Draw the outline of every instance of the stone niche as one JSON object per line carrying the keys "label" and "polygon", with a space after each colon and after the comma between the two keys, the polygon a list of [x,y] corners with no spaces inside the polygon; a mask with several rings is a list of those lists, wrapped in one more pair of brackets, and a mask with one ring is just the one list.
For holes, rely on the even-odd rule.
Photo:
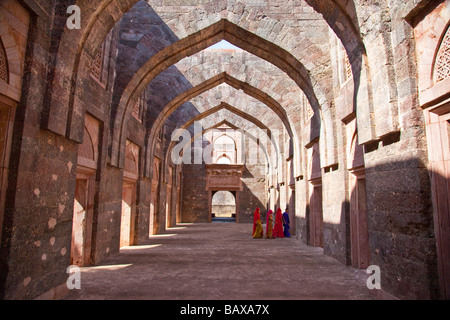
{"label": "stone niche", "polygon": [[244,165],[226,165],[215,164],[206,166],[207,170],[206,191],[213,189],[217,191],[223,190],[228,191],[243,191],[242,181],[241,179],[243,175],[244,169]]}

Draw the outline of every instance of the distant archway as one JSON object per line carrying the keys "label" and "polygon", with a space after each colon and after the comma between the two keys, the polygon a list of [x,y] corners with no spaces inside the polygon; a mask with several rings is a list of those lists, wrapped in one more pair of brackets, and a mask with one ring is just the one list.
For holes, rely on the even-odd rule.
{"label": "distant archway", "polygon": [[236,217],[236,210],[237,206],[236,201],[236,193],[228,191],[218,191],[213,193],[212,202],[212,222],[234,222]]}
{"label": "distant archway", "polygon": [[[280,154],[280,146],[276,143],[276,139],[273,139],[272,131],[263,123],[257,119],[246,113],[244,113],[240,110],[226,103],[222,102],[221,104],[203,113],[192,119],[183,125],[180,129],[186,130],[196,122],[201,120],[213,114],[222,110],[227,110],[255,124],[259,128],[266,131],[268,136],[267,137],[273,147],[276,154]],[[172,151],[178,141],[180,137],[180,133],[174,136],[166,154],[165,163],[165,168],[168,168],[170,159],[171,159]],[[271,159],[267,150],[264,150],[264,154],[267,161],[268,171],[272,168],[278,168],[278,158],[276,158],[274,163],[271,162]],[[202,134],[208,131],[218,127],[221,125],[227,125],[236,130],[240,129],[234,126],[228,121],[225,120],[218,125],[203,131]],[[249,133],[245,133],[250,139],[254,139],[256,141],[256,137],[250,137]]]}
{"label": "distant archway", "polygon": [[[293,145],[294,155],[298,145],[295,141],[298,141],[297,132],[293,130],[287,113],[276,100],[266,94],[262,91],[232,77],[225,73],[222,73],[206,81],[200,85],[189,90],[170,102],[159,115],[152,128],[147,143],[148,143],[147,152],[149,156],[153,154],[156,146],[156,134],[173,112],[194,97],[213,88],[225,83],[237,89],[242,90],[248,95],[260,101],[265,104],[276,113],[284,125]],[[150,177],[151,175],[149,168],[151,168],[151,164],[147,163],[147,173]]]}
{"label": "distant archway", "polygon": [[[190,36],[166,48],[151,58],[142,68],[129,83],[121,98],[117,112],[117,117],[114,125],[115,129],[113,133],[114,137],[111,152],[111,165],[120,167],[122,160],[121,154],[123,146],[123,140],[126,135],[125,123],[130,113],[131,105],[134,105],[136,98],[155,77],[169,66],[174,64],[189,55],[200,51],[222,40],[226,40],[271,63],[287,73],[299,86],[305,93],[314,109],[319,110],[320,106],[306,68],[288,52],[224,19],[208,27],[196,34]],[[155,133],[166,119],[163,111],[153,127],[149,139],[151,145]],[[284,109],[278,115],[287,123],[287,131],[291,131],[290,124],[286,113]],[[232,81],[240,89],[244,89],[246,84],[241,82]],[[229,76],[227,79],[221,79],[231,85]],[[149,151],[154,150],[150,145]],[[320,88],[316,88],[317,90],[321,92]],[[297,142],[293,147],[296,148]]]}
{"label": "distant archway", "polygon": [[231,159],[225,154],[223,155],[219,158],[218,159],[216,162],[216,164],[233,164]]}

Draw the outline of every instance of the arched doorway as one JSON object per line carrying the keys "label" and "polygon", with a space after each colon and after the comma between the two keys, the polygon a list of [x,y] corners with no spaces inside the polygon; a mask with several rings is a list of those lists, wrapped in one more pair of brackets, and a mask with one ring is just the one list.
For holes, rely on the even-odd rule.
{"label": "arched doorway", "polygon": [[349,223],[350,239],[350,250],[351,254],[350,259],[351,264],[354,268],[367,269],[370,264],[370,253],[367,214],[366,193],[366,174],[364,156],[364,148],[359,143],[355,120],[352,120],[347,126],[347,130],[349,131],[348,138],[352,138],[349,142],[348,157],[349,185],[350,215]]}
{"label": "arched doorway", "polygon": [[323,248],[324,244],[324,234],[323,215],[322,174],[320,158],[319,142],[316,142],[309,151],[310,152],[309,175],[308,180],[309,178],[309,245]]}
{"label": "arched doorway", "polygon": [[224,191],[213,192],[212,201],[212,222],[236,222],[236,211],[237,207],[236,198],[236,192]]}
{"label": "arched doorway", "polygon": [[233,194],[235,201],[235,214],[234,216],[235,222],[239,223],[240,203],[239,199],[240,197],[240,193],[243,189],[242,180],[241,180],[244,169],[244,165],[224,165],[217,164],[213,165],[207,165],[206,189],[208,192],[209,222],[213,222],[213,199],[216,194],[221,191],[230,192]]}
{"label": "arched doorway", "polygon": [[13,136],[16,114],[16,108],[21,99],[23,73],[25,68],[25,55],[30,19],[28,11],[17,1],[11,1],[5,2],[1,1],[0,4],[0,242],[2,238],[3,225],[5,210],[7,199],[8,177],[11,169],[10,165],[12,148],[14,143]]}
{"label": "arched doorway", "polygon": [[92,116],[86,114],[85,119],[85,131],[83,144],[79,145],[78,158],[78,163],[76,173],[76,180],[72,228],[71,253],[71,265],[84,266],[90,265],[94,260],[95,252],[93,242],[93,235],[95,232],[95,213],[96,179],[100,152],[99,148],[100,142],[100,122]]}
{"label": "arched doorway", "polygon": [[137,192],[139,177],[139,163],[140,151],[139,146],[127,140],[127,148],[123,180],[122,193],[121,225],[120,230],[120,247],[133,246],[136,242],[136,220],[138,203],[137,205]]}

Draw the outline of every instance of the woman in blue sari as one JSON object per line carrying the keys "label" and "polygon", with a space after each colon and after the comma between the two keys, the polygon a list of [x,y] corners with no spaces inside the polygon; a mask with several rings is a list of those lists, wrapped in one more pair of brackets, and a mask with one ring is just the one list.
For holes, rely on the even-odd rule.
{"label": "woman in blue sari", "polygon": [[283,219],[284,233],[284,237],[290,238],[291,236],[289,231],[290,229],[289,209],[287,207],[285,211],[283,214]]}

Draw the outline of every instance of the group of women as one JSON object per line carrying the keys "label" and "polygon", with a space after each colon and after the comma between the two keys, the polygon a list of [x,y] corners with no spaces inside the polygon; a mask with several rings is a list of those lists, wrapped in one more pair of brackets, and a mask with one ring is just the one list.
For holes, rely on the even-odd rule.
{"label": "group of women", "polygon": [[[290,227],[290,223],[288,209],[283,213],[279,207],[276,213],[275,218],[273,216],[273,211],[271,210],[268,211],[266,219],[266,238],[270,239],[281,238],[285,237],[290,238],[290,232],[289,234]],[[253,238],[264,238],[264,233],[261,219],[260,208],[257,208],[254,215],[253,232]]]}

